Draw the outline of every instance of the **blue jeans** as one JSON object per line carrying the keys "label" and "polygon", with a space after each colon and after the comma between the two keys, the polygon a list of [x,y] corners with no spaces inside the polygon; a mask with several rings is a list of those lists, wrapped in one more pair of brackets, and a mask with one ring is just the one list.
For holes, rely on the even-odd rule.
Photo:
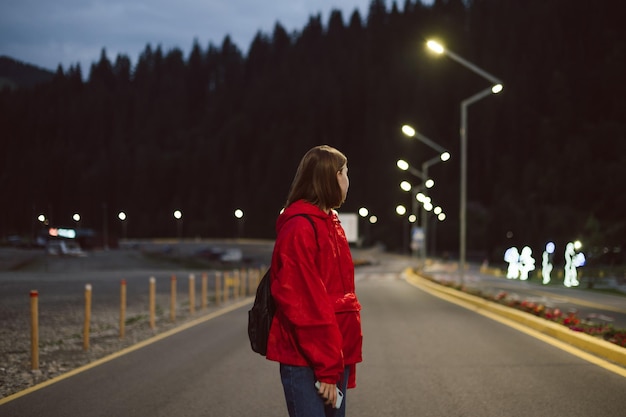
{"label": "blue jeans", "polygon": [[290,417],[345,417],[346,399],[347,383],[349,375],[349,367],[345,368],[343,379],[338,385],[340,389],[344,394],[344,398],[340,409],[335,409],[329,405],[325,405],[324,401],[317,391],[315,387],[316,378],[312,369],[308,367],[280,364],[280,373],[285,395],[288,411]]}

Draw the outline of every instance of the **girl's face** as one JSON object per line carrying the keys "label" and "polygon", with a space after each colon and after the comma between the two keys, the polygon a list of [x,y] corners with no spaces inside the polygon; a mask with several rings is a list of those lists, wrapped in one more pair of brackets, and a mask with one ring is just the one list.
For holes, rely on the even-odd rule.
{"label": "girl's face", "polygon": [[349,186],[348,170],[347,165],[345,165],[338,171],[337,176],[338,183],[342,192],[342,203],[346,199]]}

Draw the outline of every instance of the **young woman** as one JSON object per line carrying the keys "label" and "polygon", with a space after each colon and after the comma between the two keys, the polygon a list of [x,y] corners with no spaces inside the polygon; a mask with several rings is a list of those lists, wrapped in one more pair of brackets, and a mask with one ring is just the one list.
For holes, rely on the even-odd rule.
{"label": "young woman", "polygon": [[276,303],[276,312],[271,326],[266,358],[280,363],[280,373],[290,417],[341,417],[345,416],[346,398],[336,409],[337,397],[356,386],[355,364],[362,361],[362,336],[360,318],[361,307],[355,294],[354,266],[346,236],[335,211],[345,200],[349,186],[347,159],[340,151],[324,144],[309,150],[300,162],[283,211],[276,222],[277,235],[271,265],[271,290]]}

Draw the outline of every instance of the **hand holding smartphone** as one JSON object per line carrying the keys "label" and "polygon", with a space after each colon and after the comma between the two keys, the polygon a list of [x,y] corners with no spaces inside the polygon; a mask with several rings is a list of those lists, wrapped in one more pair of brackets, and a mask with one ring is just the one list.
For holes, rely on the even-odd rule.
{"label": "hand holding smartphone", "polygon": [[[339,409],[341,406],[343,399],[343,394],[341,390],[337,387],[335,387],[336,389],[336,402],[334,406],[335,409]],[[319,381],[316,381],[315,386],[319,391],[321,385]]]}

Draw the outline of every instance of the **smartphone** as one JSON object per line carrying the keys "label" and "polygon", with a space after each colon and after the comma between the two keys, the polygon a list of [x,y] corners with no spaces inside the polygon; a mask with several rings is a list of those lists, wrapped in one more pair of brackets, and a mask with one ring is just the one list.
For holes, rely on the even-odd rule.
{"label": "smartphone", "polygon": [[[341,390],[336,385],[337,398],[336,403],[334,407],[335,409],[339,409],[341,406],[343,400],[343,396],[344,396]],[[319,381],[316,381],[315,386],[318,389],[318,391],[321,385]]]}

